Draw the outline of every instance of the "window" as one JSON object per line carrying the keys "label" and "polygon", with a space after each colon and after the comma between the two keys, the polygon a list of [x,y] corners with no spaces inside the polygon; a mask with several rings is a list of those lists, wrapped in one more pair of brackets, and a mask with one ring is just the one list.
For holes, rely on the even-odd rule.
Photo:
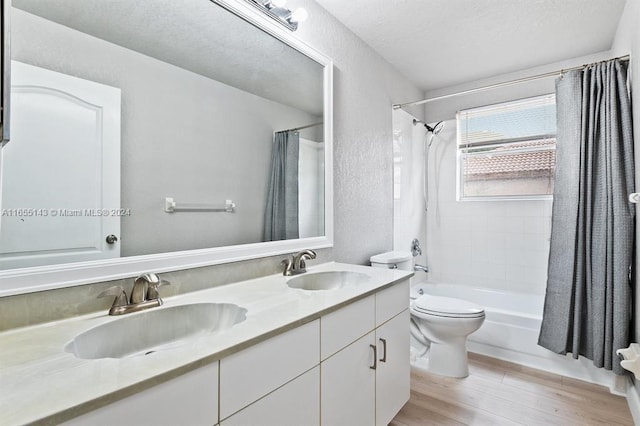
{"label": "window", "polygon": [[533,199],[550,198],[553,192],[553,180],[555,164],[556,120],[555,95],[545,95],[537,97],[459,111],[457,115],[458,157],[458,200],[509,199]]}

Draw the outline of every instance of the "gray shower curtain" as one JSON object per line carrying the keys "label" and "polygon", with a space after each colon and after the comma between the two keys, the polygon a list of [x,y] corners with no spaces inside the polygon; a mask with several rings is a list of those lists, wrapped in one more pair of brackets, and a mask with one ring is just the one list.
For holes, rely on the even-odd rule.
{"label": "gray shower curtain", "polygon": [[631,284],[627,275],[632,261],[634,238],[634,209],[627,198],[634,188],[634,172],[631,107],[627,86],[627,67],[617,59],[588,66],[581,70],[568,72],[556,81],[557,117],[557,156],[547,288],[542,324],[538,344],[558,354],[572,353],[576,359],[581,355],[591,359],[595,366],[623,373],[614,351],[628,345],[631,316]]}
{"label": "gray shower curtain", "polygon": [[289,239],[295,239],[299,238],[298,203],[298,171],[299,149],[299,133],[292,131],[275,132],[273,143],[271,169],[265,213],[264,236],[264,241],[271,241]]}

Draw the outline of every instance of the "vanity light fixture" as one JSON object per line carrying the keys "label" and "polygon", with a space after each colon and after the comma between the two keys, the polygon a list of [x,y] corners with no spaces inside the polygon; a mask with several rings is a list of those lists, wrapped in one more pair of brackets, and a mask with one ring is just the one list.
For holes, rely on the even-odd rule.
{"label": "vanity light fixture", "polygon": [[260,10],[272,19],[284,26],[292,31],[296,31],[298,27],[298,23],[304,21],[308,16],[308,12],[303,8],[299,8],[293,11],[285,7],[286,0],[244,0]]}

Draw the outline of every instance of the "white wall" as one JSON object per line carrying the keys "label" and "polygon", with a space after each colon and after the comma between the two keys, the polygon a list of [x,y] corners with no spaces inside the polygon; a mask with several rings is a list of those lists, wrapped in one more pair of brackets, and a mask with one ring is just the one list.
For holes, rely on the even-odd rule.
{"label": "white wall", "polygon": [[[640,93],[640,28],[638,24],[640,17],[640,0],[628,0],[620,22],[612,50],[614,56],[619,56],[631,54],[630,69],[630,82],[632,97],[635,95],[636,99],[632,100],[634,132],[635,162],[635,181],[636,191],[640,191],[640,101],[638,97]],[[635,271],[635,290],[634,334],[630,340],[640,342],[640,291],[637,292],[640,263],[640,252],[636,248]],[[638,208],[636,208],[636,242],[640,241],[640,227],[638,223]],[[635,383],[636,391],[640,394],[640,383],[636,379]],[[640,421],[640,412],[633,411],[636,421]],[[631,407],[639,410],[637,398],[629,401],[635,401],[636,405]]]}
{"label": "white wall", "polygon": [[[322,120],[301,111],[242,91],[183,69],[87,35],[14,8],[12,30],[13,58],[23,62],[116,87],[122,89],[122,170],[121,207],[131,210],[131,216],[122,217],[121,254],[125,256],[258,242],[262,240],[264,210],[270,163],[273,132]],[[213,204],[223,206],[226,199],[232,199],[237,206],[236,213],[164,213],[164,197],[174,197],[177,202]]]}

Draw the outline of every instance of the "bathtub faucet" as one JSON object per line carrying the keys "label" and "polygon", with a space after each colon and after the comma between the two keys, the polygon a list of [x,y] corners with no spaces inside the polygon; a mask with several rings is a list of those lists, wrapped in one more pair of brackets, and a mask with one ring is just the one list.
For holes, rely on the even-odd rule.
{"label": "bathtub faucet", "polygon": [[422,271],[428,274],[429,270],[428,266],[418,265],[420,264],[415,264],[414,267],[414,271]]}

